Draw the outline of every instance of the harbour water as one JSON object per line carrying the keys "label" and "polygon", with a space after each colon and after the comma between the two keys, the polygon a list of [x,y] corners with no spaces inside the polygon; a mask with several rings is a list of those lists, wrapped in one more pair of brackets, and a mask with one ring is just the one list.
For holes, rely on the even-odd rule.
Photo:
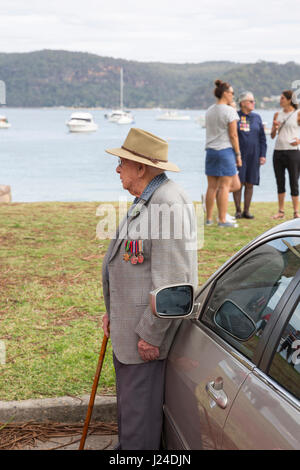
{"label": "harbour water", "polygon": [[[63,108],[24,109],[4,108],[0,113],[6,115],[12,126],[6,130],[0,130],[0,184],[11,185],[13,202],[62,201],[112,201],[128,195],[122,188],[118,175],[115,171],[117,158],[107,154],[104,149],[121,146],[131,126],[142,128],[167,140],[169,144],[169,160],[177,164],[182,169],[180,173],[168,173],[168,176],[183,186],[193,200],[200,200],[207,187],[204,170],[205,160],[205,131],[194,119],[205,115],[205,110],[179,111],[180,114],[189,115],[192,119],[185,121],[159,121],[155,118],[161,114],[161,110],[132,110],[135,117],[135,123],[131,125],[120,125],[108,122],[104,117],[108,110],[84,110],[92,113],[95,121],[99,127],[97,131],[89,134],[70,134],[65,124],[74,110]],[[260,186],[255,187],[253,201],[276,201],[277,197],[275,181],[272,164],[272,155],[275,143],[267,135],[268,150],[267,155],[267,163],[261,169],[261,177]],[[263,120],[271,126],[274,111],[258,110]]]}

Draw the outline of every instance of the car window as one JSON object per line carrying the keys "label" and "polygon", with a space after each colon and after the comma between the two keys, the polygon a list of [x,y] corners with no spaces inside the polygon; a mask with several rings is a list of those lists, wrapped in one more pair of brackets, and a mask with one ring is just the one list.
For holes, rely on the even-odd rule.
{"label": "car window", "polygon": [[201,320],[250,359],[252,359],[260,338],[263,334],[265,326],[270,319],[279,301],[300,267],[300,237],[287,237],[275,239],[256,248],[246,255],[225,272],[218,280],[213,289]]}
{"label": "car window", "polygon": [[274,379],[282,386],[300,400],[300,301],[282,335],[270,368],[269,375]]}

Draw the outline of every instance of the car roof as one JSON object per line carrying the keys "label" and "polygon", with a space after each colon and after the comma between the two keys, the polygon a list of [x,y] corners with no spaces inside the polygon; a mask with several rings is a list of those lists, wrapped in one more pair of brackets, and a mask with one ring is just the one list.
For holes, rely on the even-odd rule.
{"label": "car roof", "polygon": [[233,260],[237,258],[250,248],[252,246],[257,244],[255,243],[262,241],[267,238],[271,235],[276,235],[276,234],[280,235],[280,233],[285,232],[285,233],[289,231],[294,232],[299,232],[300,237],[300,218],[297,219],[293,219],[275,226],[268,230],[249,242],[232,256],[212,274],[206,282],[199,287],[196,293],[196,296],[210,283],[212,279],[217,277],[226,267],[230,266]]}
{"label": "car roof", "polygon": [[264,238],[270,235],[276,234],[280,234],[281,232],[288,231],[299,231],[299,236],[300,234],[300,218],[296,218],[298,219],[293,219],[280,224],[273,227],[262,234],[255,239],[256,241],[260,239],[260,238]]}

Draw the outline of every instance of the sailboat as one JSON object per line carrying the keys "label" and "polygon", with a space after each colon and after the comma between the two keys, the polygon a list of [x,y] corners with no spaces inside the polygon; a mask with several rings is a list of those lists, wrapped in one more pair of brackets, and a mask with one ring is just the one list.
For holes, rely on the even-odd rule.
{"label": "sailboat", "polygon": [[123,69],[121,66],[120,73],[120,108],[118,109],[113,110],[110,114],[104,116],[109,120],[107,121],[115,123],[120,124],[130,124],[134,122],[134,118],[131,112],[123,109],[123,90],[124,86],[123,77]]}

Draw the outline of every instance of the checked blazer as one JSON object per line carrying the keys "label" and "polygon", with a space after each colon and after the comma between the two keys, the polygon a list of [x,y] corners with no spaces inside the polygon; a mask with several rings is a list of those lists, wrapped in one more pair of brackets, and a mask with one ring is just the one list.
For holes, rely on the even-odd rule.
{"label": "checked blazer", "polygon": [[[138,364],[143,362],[138,353],[137,345],[140,338],[155,346],[159,347],[160,354],[159,359],[165,359],[181,320],[160,319],[154,316],[149,305],[149,295],[150,291],[168,284],[190,282],[197,288],[197,249],[195,241],[196,220],[192,204],[181,187],[171,180],[166,179],[154,192],[148,202],[140,200],[137,204],[121,222],[116,234],[116,238],[112,239],[103,261],[102,272],[103,293],[106,307],[110,322],[110,335],[114,353],[120,362],[126,364]],[[125,240],[143,240],[143,248],[144,262],[133,265],[130,261],[126,262],[123,258],[125,251]],[[180,234],[180,223],[184,224]],[[161,210],[161,217],[156,216]],[[178,223],[174,229],[174,221]]]}

